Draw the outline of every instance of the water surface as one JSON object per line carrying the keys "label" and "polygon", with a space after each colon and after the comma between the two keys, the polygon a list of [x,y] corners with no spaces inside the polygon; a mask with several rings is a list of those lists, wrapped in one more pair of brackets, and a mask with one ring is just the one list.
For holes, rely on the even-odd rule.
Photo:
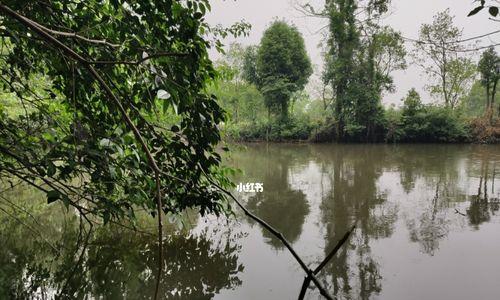
{"label": "water surface", "polygon": [[[235,178],[235,182],[263,182],[263,193],[236,193],[248,208],[281,231],[307,263],[314,268],[353,224],[358,226],[350,239],[317,277],[337,299],[498,299],[500,295],[500,250],[499,185],[500,147],[473,145],[318,145],[251,144],[237,148],[227,159],[227,163],[243,171]],[[82,299],[148,299],[154,288],[156,257],[155,237],[115,226],[100,229],[89,238],[88,246],[84,246],[85,235],[79,232],[78,217],[54,207],[48,209],[33,204],[36,193],[25,191],[26,195],[18,192],[2,193],[3,198],[13,199],[36,215],[20,214],[20,220],[9,219],[0,209],[0,298],[5,294],[17,298],[50,298],[59,293]],[[302,270],[283,245],[257,224],[238,212],[234,219],[185,217],[192,225],[190,230],[168,235],[165,262],[168,271],[162,282],[162,293],[169,299],[296,299],[304,277]],[[320,299],[318,292],[311,287],[307,293],[307,299]],[[16,211],[0,197],[0,208],[8,212]],[[32,229],[19,225],[19,220]]]}

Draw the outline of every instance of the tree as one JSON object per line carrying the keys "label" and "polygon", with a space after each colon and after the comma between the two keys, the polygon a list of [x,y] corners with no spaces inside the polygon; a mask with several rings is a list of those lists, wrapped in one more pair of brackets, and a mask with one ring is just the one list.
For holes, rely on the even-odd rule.
{"label": "tree", "polygon": [[257,86],[264,96],[265,103],[269,110],[279,113],[282,119],[287,117],[291,97],[294,93],[303,89],[307,83],[309,77],[312,73],[312,68],[311,63],[306,51],[303,39],[297,28],[282,21],[274,21],[264,33],[259,46],[256,59],[256,78]]}
{"label": "tree", "polygon": [[[44,4],[25,5],[18,1],[12,1],[11,7],[1,4],[3,30],[2,40],[12,48],[1,60],[3,88],[17,96],[17,101],[28,108],[28,113],[20,118],[8,118],[4,115],[0,120],[1,172],[36,184],[36,180],[43,179],[50,201],[61,199],[69,205],[80,207],[75,201],[77,196],[89,201],[86,210],[103,216],[105,220],[127,214],[134,209],[132,204],[142,206],[148,210],[154,209],[156,190],[150,169],[161,170],[161,192],[169,200],[160,207],[165,212],[178,212],[189,206],[200,206],[203,212],[221,212],[223,196],[207,191],[206,177],[213,176],[211,169],[219,165],[219,157],[214,148],[220,138],[216,125],[223,120],[223,113],[213,96],[202,93],[205,86],[216,74],[208,57],[206,45],[200,30],[208,27],[203,18],[206,1],[191,1],[185,6],[175,2],[154,1],[139,5],[118,1],[106,2],[94,1],[68,4],[64,1],[53,1],[48,7]],[[34,74],[45,74],[51,82],[44,90],[32,90],[25,84]],[[77,187],[69,183],[84,176],[91,175]],[[163,106],[165,113],[158,119],[155,111]],[[48,102],[58,102],[57,108],[47,108]],[[164,119],[170,113],[176,115],[179,119]],[[66,28],[67,32],[60,32],[49,28]],[[169,27],[175,24],[182,29],[173,31]],[[85,37],[78,34],[85,27]],[[24,17],[33,21],[23,22]],[[186,189],[177,188],[187,184]],[[19,139],[29,135],[30,139]]]}
{"label": "tree", "polygon": [[414,115],[423,108],[423,106],[420,95],[419,94],[415,89],[416,88],[411,88],[408,92],[406,96],[403,100],[403,115],[406,116],[412,116]]}
{"label": "tree", "polygon": [[253,84],[257,86],[259,85],[259,79],[257,73],[257,69],[256,65],[258,50],[258,46],[252,45],[254,46],[249,46],[245,48],[243,56],[243,68],[242,77],[248,82]]}
{"label": "tree", "polygon": [[361,39],[355,75],[352,81],[351,85],[354,101],[354,117],[355,123],[364,133],[362,136],[365,141],[374,141],[382,130],[383,113],[383,109],[381,101],[383,93],[394,91],[393,82],[391,75],[393,71],[407,68],[405,58],[406,52],[403,40],[400,34],[387,26],[380,26],[374,23],[368,22],[364,27],[365,35]]}
{"label": "tree", "polygon": [[500,78],[500,58],[496,52],[493,47],[483,52],[479,61],[478,65],[478,69],[481,75],[481,85],[485,88],[486,92],[486,110],[487,112],[492,110],[494,105],[497,84]]}
{"label": "tree", "polygon": [[[229,182],[222,173],[220,163],[221,159],[215,148],[221,138],[217,127],[224,119],[224,113],[214,96],[206,93],[206,87],[217,75],[208,56],[206,34],[212,30],[203,17],[210,8],[207,0],[169,1],[62,1],[37,2],[15,0],[0,3],[0,33],[4,52],[0,59],[2,90],[10,93],[24,109],[21,116],[10,116],[0,108],[0,177],[21,180],[45,192],[49,203],[59,201],[78,210],[83,218],[92,215],[101,217],[104,223],[128,217],[133,219],[136,209],[143,209],[158,218],[160,262],[162,259],[162,214],[177,214],[190,207],[199,208],[201,214],[210,213],[220,214],[228,211],[228,204],[223,193],[213,188],[211,181],[227,186]],[[43,89],[33,90],[28,82],[41,73],[48,83]],[[239,34],[247,28],[240,24],[227,30]],[[163,268],[160,264],[158,278]]]}
{"label": "tree", "polygon": [[453,109],[457,108],[461,100],[466,96],[475,80],[477,72],[477,68],[471,59],[460,57],[458,57],[447,62],[446,71],[446,81],[444,86],[441,84],[429,85],[428,88],[432,95],[444,95],[444,91],[446,91],[448,98],[448,103],[447,107]]}
{"label": "tree", "polygon": [[337,123],[336,130],[338,140],[343,138],[346,121],[346,115],[349,110],[349,106],[350,100],[348,94],[348,86],[354,70],[354,52],[358,45],[359,41],[359,31],[356,25],[355,13],[357,8],[357,4],[355,0],[331,0],[325,2],[324,14],[329,18],[329,37],[327,42],[328,46],[328,52],[326,56],[325,67],[323,78],[325,82],[332,85],[335,97],[334,114]]}
{"label": "tree", "polygon": [[[327,48],[328,50],[325,56],[325,71],[323,75],[324,82],[331,85],[335,97],[334,114],[337,125],[337,139],[342,140],[346,132],[350,138],[368,140],[374,140],[383,115],[383,109],[381,103],[382,92],[392,90],[392,79],[390,75],[392,71],[406,67],[405,57],[406,53],[401,35],[389,27],[380,25],[379,21],[388,8],[388,1],[376,1],[333,0],[326,1],[323,13],[317,13],[309,6],[309,12],[327,17],[329,21]],[[367,17],[362,21],[359,16]]]}
{"label": "tree", "polygon": [[437,14],[434,18],[432,24],[423,24],[420,29],[419,36],[419,40],[415,45],[415,50],[413,54],[416,63],[420,65],[426,73],[434,82],[426,86],[432,94],[442,96],[446,106],[452,108],[457,107],[459,101],[469,89],[474,80],[475,72],[472,61],[468,58],[457,55],[464,47],[458,42],[462,35],[462,31],[453,24],[453,18],[449,13],[449,9]]}

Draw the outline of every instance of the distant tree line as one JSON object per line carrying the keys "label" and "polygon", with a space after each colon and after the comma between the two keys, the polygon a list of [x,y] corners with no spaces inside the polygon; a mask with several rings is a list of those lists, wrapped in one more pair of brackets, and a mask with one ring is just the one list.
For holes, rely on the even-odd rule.
{"label": "distant tree line", "polygon": [[[238,65],[232,64],[236,71],[240,88],[251,89],[248,85],[254,86],[263,99],[256,96],[250,101],[239,102],[237,92],[231,96],[231,109],[238,120],[227,126],[229,135],[238,139],[302,139],[371,142],[394,140],[417,141],[459,141],[472,140],[470,116],[478,116],[479,111],[489,119],[487,126],[496,126],[496,119],[500,109],[495,101],[499,70],[499,59],[494,47],[485,49],[478,64],[471,55],[485,47],[476,47],[471,43],[475,38],[463,39],[462,30],[455,26],[449,9],[438,13],[431,23],[421,25],[417,40],[408,39],[390,27],[382,24],[382,19],[387,15],[390,1],[329,0],[319,9],[307,4],[300,6],[305,14],[327,20],[326,38],[323,42],[324,67],[321,74],[321,103],[310,97],[304,89],[312,71],[302,38],[296,28],[283,21],[274,21],[265,32],[259,45],[244,47],[238,46]],[[408,60],[421,67],[427,76],[426,89],[435,100],[432,104],[426,104],[416,96],[416,90],[411,90],[406,98],[417,99],[422,103],[407,111],[404,115],[412,114],[411,110],[428,111],[417,121],[435,125],[426,127],[424,138],[416,138],[409,126],[410,118],[402,122],[402,110],[409,107],[404,104],[395,124],[393,109],[384,108],[381,101],[385,94],[395,91],[392,73],[407,68]],[[484,105],[472,102],[472,93],[477,94],[479,86],[484,89]],[[253,106],[250,123],[239,113],[238,108]],[[455,125],[441,130],[437,124],[455,121]],[[397,137],[393,135],[396,122],[399,129]],[[264,103],[265,111],[260,109],[259,102]],[[231,86],[230,80],[226,80],[225,87]],[[235,50],[227,56],[235,56]],[[408,41],[413,46],[407,49]],[[408,129],[403,131],[402,124]],[[430,128],[438,129],[433,133]]]}

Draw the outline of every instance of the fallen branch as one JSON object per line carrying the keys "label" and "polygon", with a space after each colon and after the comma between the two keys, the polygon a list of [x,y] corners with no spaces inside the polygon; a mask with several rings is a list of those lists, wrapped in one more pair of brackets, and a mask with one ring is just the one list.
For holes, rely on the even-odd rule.
{"label": "fallen branch", "polygon": [[246,215],[258,223],[272,234],[278,239],[282,242],[299,264],[310,279],[316,286],[319,290],[321,295],[330,300],[333,299],[319,281],[312,270],[307,266],[283,235],[282,233],[278,231],[266,222],[258,217],[252,213],[237,199],[228,191],[219,185],[215,183],[207,176],[207,178],[211,184],[212,184],[225,194],[227,195],[243,210]]}
{"label": "fallen branch", "polygon": [[455,208],[455,213],[463,216],[468,216],[466,214],[462,213],[459,211],[457,211],[459,210]]}
{"label": "fallen branch", "polygon": [[[316,268],[314,269],[313,274],[316,275],[321,271],[324,267],[335,255],[342,246],[348,239],[351,234],[354,230],[356,226],[354,225],[353,225],[350,230],[346,232],[342,238],[340,239],[332,250]],[[309,286],[311,280],[310,276],[306,276],[304,280],[298,299],[300,300],[304,299],[306,291]]]}

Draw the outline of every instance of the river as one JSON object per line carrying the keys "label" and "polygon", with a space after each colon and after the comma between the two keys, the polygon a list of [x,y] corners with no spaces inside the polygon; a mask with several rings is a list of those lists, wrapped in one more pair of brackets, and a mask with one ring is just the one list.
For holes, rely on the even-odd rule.
{"label": "river", "polygon": [[[236,183],[263,183],[263,192],[233,192],[253,212],[282,232],[306,263],[314,268],[353,224],[357,226],[349,240],[317,276],[331,294],[340,299],[498,299],[500,295],[500,191],[500,145],[400,145],[334,144],[322,145],[300,144],[249,144],[233,146],[232,154],[225,158],[227,164],[242,171],[233,178]],[[85,244],[85,233],[79,232],[78,217],[61,207],[48,207],[41,201],[32,201],[41,195],[28,189],[12,190],[1,194],[0,210],[0,297],[51,299],[62,291],[76,299],[148,299],[154,292],[156,253],[155,237],[117,226],[97,229]],[[305,274],[284,246],[260,226],[236,210],[233,218],[199,217],[193,213],[185,217],[188,228],[176,233],[167,233],[165,256],[166,273],[162,281],[162,293],[169,299],[297,299]],[[312,284],[306,295],[306,299],[322,299]],[[140,218],[138,223],[144,227],[155,226],[153,221]],[[18,219],[9,218],[5,212],[17,213]],[[7,200],[18,206],[17,210]]]}

